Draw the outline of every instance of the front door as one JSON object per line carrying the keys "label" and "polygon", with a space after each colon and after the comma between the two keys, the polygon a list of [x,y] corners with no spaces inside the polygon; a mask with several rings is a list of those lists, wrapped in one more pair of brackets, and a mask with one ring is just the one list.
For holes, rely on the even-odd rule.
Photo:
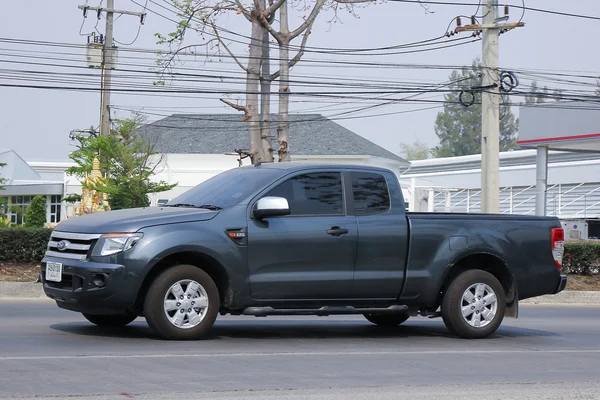
{"label": "front door", "polygon": [[256,299],[277,299],[298,300],[351,298],[357,240],[357,225],[355,216],[346,216],[346,206],[341,171],[319,171],[299,174],[289,178],[265,195],[287,198],[290,208],[290,215],[267,218],[262,220],[250,219],[248,226],[248,256],[249,274],[252,297]]}

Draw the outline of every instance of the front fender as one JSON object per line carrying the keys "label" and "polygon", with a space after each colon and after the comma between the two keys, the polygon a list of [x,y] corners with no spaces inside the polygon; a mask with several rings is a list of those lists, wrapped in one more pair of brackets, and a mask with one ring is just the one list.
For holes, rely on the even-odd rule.
{"label": "front fender", "polygon": [[126,265],[138,265],[138,268],[133,268],[130,272],[138,275],[136,293],[140,289],[143,281],[150,272],[161,260],[178,253],[201,253],[214,259],[224,268],[232,286],[244,285],[246,273],[246,247],[238,245],[226,236],[225,232],[208,226],[206,222],[186,223],[152,227],[143,229],[144,239],[134,247],[135,251],[130,254],[125,261]]}

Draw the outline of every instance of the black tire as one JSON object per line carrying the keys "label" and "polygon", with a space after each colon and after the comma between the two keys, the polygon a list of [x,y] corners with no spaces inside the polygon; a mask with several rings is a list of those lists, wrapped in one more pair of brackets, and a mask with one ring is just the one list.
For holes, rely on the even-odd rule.
{"label": "black tire", "polygon": [[134,321],[138,316],[133,314],[129,314],[103,315],[99,315],[83,313],[82,314],[87,320],[96,325],[103,327],[120,327],[125,326]]}
{"label": "black tire", "polygon": [[[502,322],[504,317],[506,302],[504,290],[498,279],[491,274],[484,271],[475,269],[466,271],[457,276],[450,284],[444,294],[442,305],[442,318],[447,328],[454,334],[462,338],[471,339],[476,339],[488,337],[496,331]],[[486,325],[477,327],[473,326],[465,319],[470,317],[463,317],[462,313],[463,301],[463,295],[473,284],[485,284],[493,291],[496,297],[496,310],[493,317],[488,321],[483,317],[487,312],[480,307],[484,307],[490,310],[493,306],[483,304],[483,300],[475,299],[476,303],[472,305],[473,308],[478,315],[481,311],[479,318],[485,320]],[[475,315],[471,315],[472,322]],[[465,300],[465,307],[468,303]]]}
{"label": "black tire", "polygon": [[386,327],[394,327],[399,325],[403,323],[411,317],[407,314],[365,314],[364,317],[370,322],[376,325]]}
{"label": "black tire", "polygon": [[[204,338],[210,331],[216,319],[220,306],[220,299],[218,289],[211,277],[204,271],[197,267],[190,265],[177,265],[166,270],[157,277],[155,279],[149,288],[144,303],[144,314],[147,322],[151,329],[164,339],[175,340],[196,340]],[[205,310],[203,319],[195,326],[187,328],[178,327],[172,324],[167,316],[164,308],[165,298],[171,286],[178,282],[185,280],[192,280],[198,283],[205,292],[208,299],[208,306]]]}

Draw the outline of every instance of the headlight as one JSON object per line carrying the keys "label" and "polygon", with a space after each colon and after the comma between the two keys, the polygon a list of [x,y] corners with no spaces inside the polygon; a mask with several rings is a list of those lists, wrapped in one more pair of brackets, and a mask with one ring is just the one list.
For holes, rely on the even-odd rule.
{"label": "headlight", "polygon": [[140,233],[109,233],[101,236],[94,248],[93,255],[100,256],[105,256],[112,255],[129,250],[139,242],[144,235]]}

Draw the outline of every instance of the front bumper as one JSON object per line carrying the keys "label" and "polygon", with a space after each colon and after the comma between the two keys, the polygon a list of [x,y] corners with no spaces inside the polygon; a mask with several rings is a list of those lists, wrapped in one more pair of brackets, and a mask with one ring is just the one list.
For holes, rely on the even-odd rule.
{"label": "front bumper", "polygon": [[555,294],[556,294],[563,291],[566,287],[568,280],[568,279],[567,275],[561,272],[559,285],[558,286],[554,293]]}
{"label": "front bumper", "polygon": [[[133,306],[136,294],[125,278],[125,266],[118,264],[110,264],[51,257],[45,257],[41,263],[41,274],[44,292],[50,298],[56,301],[58,307],[73,311],[94,314],[108,314],[119,313]],[[63,263],[61,282],[46,281],[46,266],[48,262]],[[94,278],[100,275],[104,278],[105,285],[100,288],[94,283]]]}

